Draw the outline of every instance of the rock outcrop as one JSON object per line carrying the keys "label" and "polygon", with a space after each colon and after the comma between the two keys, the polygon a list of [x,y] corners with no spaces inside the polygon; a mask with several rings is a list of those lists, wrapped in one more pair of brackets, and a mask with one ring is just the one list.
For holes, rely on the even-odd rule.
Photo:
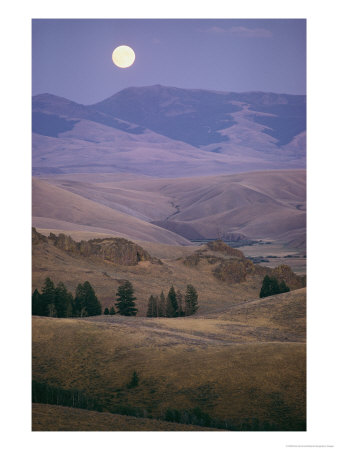
{"label": "rock outcrop", "polygon": [[247,277],[248,273],[252,273],[253,266],[251,268],[249,264],[248,266],[245,261],[231,260],[227,262],[223,262],[216,267],[213,271],[214,276],[222,281],[224,281],[230,284],[235,283],[239,283],[245,281]]}
{"label": "rock outcrop", "polygon": [[280,265],[274,269],[254,264],[250,259],[246,258],[240,250],[233,248],[220,240],[212,241],[201,247],[195,252],[184,259],[183,263],[188,266],[197,268],[199,264],[206,262],[215,266],[212,270],[213,275],[218,279],[229,284],[240,283],[245,281],[250,275],[258,276],[262,278],[267,275],[277,278],[279,282],[283,281],[292,289],[298,289],[306,286],[306,280],[304,276],[296,275],[288,265]]}
{"label": "rock outcrop", "polygon": [[141,261],[149,261],[156,264],[162,264],[159,259],[151,257],[151,255],[140,246],[124,238],[112,238],[94,239],[86,241],[84,240],[77,242],[70,236],[61,233],[58,236],[52,233],[47,237],[39,233],[33,227],[32,236],[33,245],[37,244],[41,242],[50,243],[61,250],[71,254],[86,257],[97,257],[107,262],[119,265],[131,266],[136,265]]}
{"label": "rock outcrop", "polygon": [[48,243],[48,238],[40,233],[38,232],[37,232],[36,228],[33,227],[32,230],[32,245],[34,245],[38,244],[42,242]]}

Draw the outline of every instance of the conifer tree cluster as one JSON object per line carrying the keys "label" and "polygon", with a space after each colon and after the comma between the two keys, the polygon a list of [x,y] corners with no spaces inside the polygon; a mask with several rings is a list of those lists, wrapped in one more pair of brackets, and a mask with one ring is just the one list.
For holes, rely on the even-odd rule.
{"label": "conifer tree cluster", "polygon": [[185,296],[183,296],[180,290],[175,291],[174,285],[173,287],[172,285],[166,297],[163,292],[158,296],[151,295],[148,300],[147,317],[178,317],[187,316],[195,314],[198,309],[198,295],[196,290],[191,284],[187,285]]}
{"label": "conifer tree cluster", "polygon": [[[36,288],[32,296],[32,315],[55,317],[82,317],[100,315],[102,314],[102,308],[93,288],[88,281],[79,284],[76,288],[75,297],[66,288],[61,281],[56,287],[51,279],[47,276],[41,290],[41,294]],[[196,289],[188,283],[184,297],[180,290],[175,291],[174,285],[170,288],[166,297],[163,290],[159,296],[150,295],[148,302],[147,317],[178,317],[187,316],[195,314],[198,309],[198,295]],[[134,289],[132,283],[128,280],[119,286],[116,295],[115,310],[114,306],[104,308],[103,315],[112,315],[119,314],[125,316],[136,316],[138,310],[135,305],[136,298],[134,294]]]}
{"label": "conifer tree cluster", "polygon": [[114,306],[113,305],[110,309],[106,307],[104,311],[104,315],[115,315],[116,313],[115,308],[114,310]]}
{"label": "conifer tree cluster", "polygon": [[262,298],[281,293],[288,292],[290,291],[290,289],[286,284],[284,280],[283,280],[279,283],[277,279],[274,277],[270,277],[266,275],[263,280],[262,286],[260,292],[260,298]]}
{"label": "conifer tree cluster", "polygon": [[56,287],[51,279],[47,276],[41,290],[41,294],[36,288],[32,296],[32,314],[34,315],[54,317],[79,317],[99,315],[101,314],[101,305],[95,294],[94,290],[88,281],[86,281],[82,284],[78,284],[74,298],[71,292],[66,289],[64,283],[60,282]]}

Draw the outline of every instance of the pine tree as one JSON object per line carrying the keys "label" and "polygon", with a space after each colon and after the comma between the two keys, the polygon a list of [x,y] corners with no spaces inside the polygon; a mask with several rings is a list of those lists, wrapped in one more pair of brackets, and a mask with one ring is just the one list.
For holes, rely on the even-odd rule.
{"label": "pine tree", "polygon": [[274,295],[280,293],[279,285],[278,281],[275,277],[271,277],[270,280],[270,286],[271,294],[269,295]]}
{"label": "pine tree", "polygon": [[166,315],[166,303],[165,298],[163,290],[160,295],[160,297],[158,303],[158,317],[165,317]]}
{"label": "pine tree", "polygon": [[176,295],[177,302],[178,306],[178,316],[181,317],[185,315],[183,307],[183,296],[180,290],[177,290]]}
{"label": "pine tree", "polygon": [[57,316],[58,317],[67,317],[67,313],[68,305],[71,301],[70,295],[72,297],[70,293],[67,290],[64,284],[65,283],[59,282],[55,290],[55,305]]}
{"label": "pine tree", "polygon": [[149,298],[148,302],[147,317],[157,317],[158,313],[158,302],[157,298],[152,295]]}
{"label": "pine tree", "polygon": [[109,315],[109,309],[106,307],[104,310],[104,315]]}
{"label": "pine tree", "polygon": [[85,281],[83,285],[79,284],[76,289],[75,306],[76,313],[81,317],[89,316],[100,315],[102,311],[101,305],[95,294],[94,290],[88,281]]}
{"label": "pine tree", "polygon": [[[54,314],[55,307],[54,304],[55,300],[55,287],[53,281],[48,277],[47,277],[42,288],[41,303],[41,315],[45,316],[49,316],[50,314]],[[54,307],[53,307],[50,305],[53,305]]]}
{"label": "pine tree", "polygon": [[266,275],[263,280],[262,286],[260,292],[260,298],[263,298],[268,296],[271,295],[270,278],[268,275]]}
{"label": "pine tree", "polygon": [[290,289],[286,284],[284,280],[283,279],[279,285],[279,289],[280,293],[289,292],[290,290]]}
{"label": "pine tree", "polygon": [[196,289],[190,284],[188,284],[186,289],[185,300],[185,315],[189,316],[195,314],[198,309],[198,295]]}
{"label": "pine tree", "polygon": [[65,317],[73,317],[74,313],[74,300],[73,296],[71,292],[67,291],[67,297],[66,308],[66,312]]}
{"label": "pine tree", "polygon": [[102,308],[100,303],[96,295],[94,290],[88,281],[86,281],[83,285],[84,290],[86,299],[86,309],[88,313],[88,316],[101,315],[102,311]]}
{"label": "pine tree", "polygon": [[119,287],[116,294],[117,298],[117,302],[115,304],[117,308],[117,312],[121,315],[128,316],[135,316],[138,310],[135,306],[136,297],[134,297],[134,290],[131,282],[127,281]]}
{"label": "pine tree", "polygon": [[111,315],[115,315],[116,313],[113,305],[110,309],[109,314]]}
{"label": "pine tree", "polygon": [[84,312],[85,308],[85,297],[84,292],[83,285],[79,283],[76,288],[74,304],[75,315],[78,316],[82,317],[82,312]]}
{"label": "pine tree", "polygon": [[39,293],[37,289],[35,289],[32,295],[32,315],[36,315],[41,316],[42,308],[41,294]]}
{"label": "pine tree", "polygon": [[166,316],[169,317],[177,317],[178,313],[178,307],[175,290],[173,286],[172,285],[167,295],[166,308]]}
{"label": "pine tree", "polygon": [[275,277],[270,277],[266,275],[263,280],[263,281],[260,293],[260,298],[262,298],[281,293],[290,291],[290,289],[286,284],[284,280],[282,280],[280,284],[278,281]]}
{"label": "pine tree", "polygon": [[156,296],[154,296],[154,316],[152,317],[158,317],[159,315],[159,298],[156,294]]}
{"label": "pine tree", "polygon": [[73,297],[71,293],[69,293],[70,295],[70,300],[67,306],[66,315],[66,317],[73,317],[74,315],[74,306]]}

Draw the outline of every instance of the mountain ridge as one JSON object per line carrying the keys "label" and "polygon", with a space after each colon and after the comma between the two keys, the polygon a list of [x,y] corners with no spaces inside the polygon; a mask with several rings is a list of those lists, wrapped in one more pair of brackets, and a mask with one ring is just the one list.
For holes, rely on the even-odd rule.
{"label": "mountain ridge", "polygon": [[[38,94],[32,98],[33,148],[33,173],[123,172],[127,169],[131,172],[160,177],[186,176],[192,173],[203,175],[222,173],[235,173],[254,170],[288,169],[305,167],[306,123],[306,97],[301,95],[268,93],[257,91],[242,93],[211,91],[200,89],[187,89],[156,85],[152,86],[127,88],[95,104],[83,105],[52,94]],[[57,151],[60,157],[57,161],[54,156]],[[64,155],[70,163],[65,164],[63,160]]]}

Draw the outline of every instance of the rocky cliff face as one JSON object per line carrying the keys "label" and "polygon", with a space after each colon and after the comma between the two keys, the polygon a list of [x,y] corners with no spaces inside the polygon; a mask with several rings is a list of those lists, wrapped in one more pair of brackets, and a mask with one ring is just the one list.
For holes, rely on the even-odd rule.
{"label": "rocky cliff face", "polygon": [[208,243],[183,260],[184,264],[191,267],[198,267],[200,264],[207,263],[214,266],[212,270],[213,275],[218,279],[226,283],[231,284],[244,282],[249,276],[254,275],[263,278],[267,275],[277,278],[279,282],[284,281],[292,289],[298,289],[303,287],[307,284],[305,277],[296,275],[288,265],[281,265],[273,269],[254,264],[251,260],[247,259],[242,252],[229,246],[219,239]]}
{"label": "rocky cliff face", "polygon": [[86,257],[97,257],[113,264],[129,266],[136,265],[141,261],[149,261],[152,263],[162,264],[160,260],[154,258],[140,246],[126,239],[120,238],[114,238],[94,239],[87,241],[76,242],[69,236],[62,233],[57,236],[51,232],[47,239],[47,237],[37,232],[35,228],[33,228],[32,235],[33,246],[43,242],[52,244],[61,250],[76,255]]}
{"label": "rocky cliff face", "polygon": [[36,245],[42,242],[48,243],[48,238],[45,236],[41,234],[33,227],[32,230],[32,245]]}

